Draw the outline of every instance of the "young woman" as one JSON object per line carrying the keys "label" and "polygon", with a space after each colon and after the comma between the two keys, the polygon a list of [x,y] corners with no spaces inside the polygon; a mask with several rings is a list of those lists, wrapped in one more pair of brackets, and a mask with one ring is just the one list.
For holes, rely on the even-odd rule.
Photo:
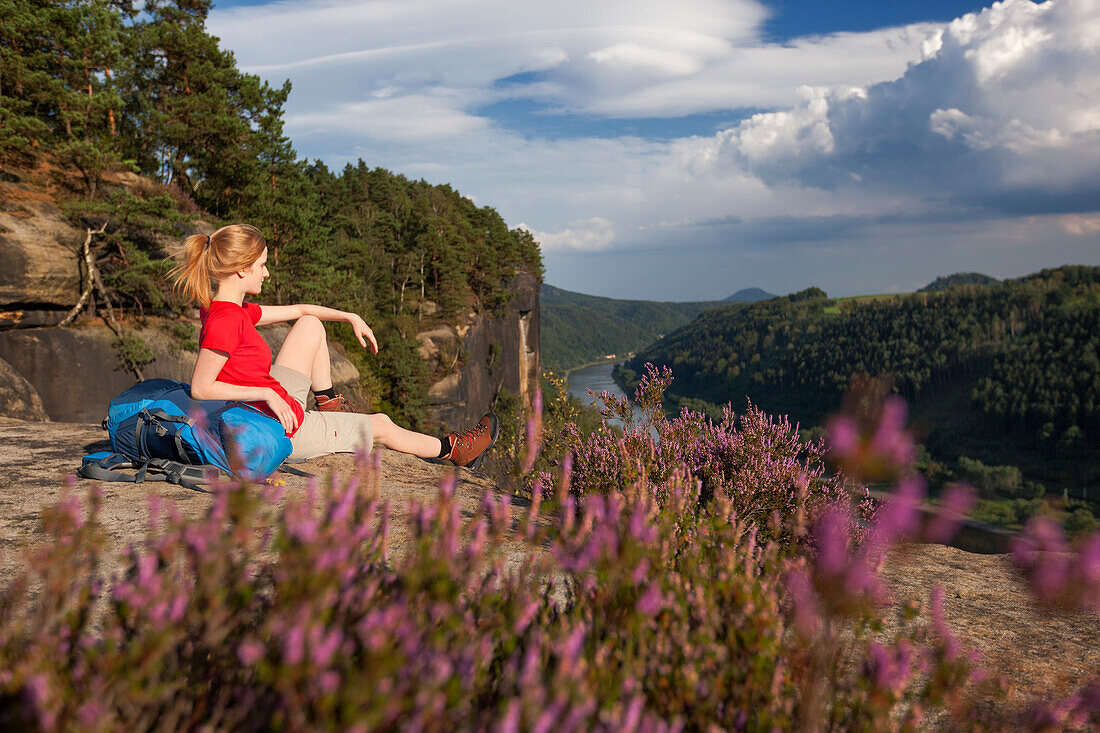
{"label": "young woman", "polygon": [[[280,421],[294,446],[289,460],[296,461],[336,452],[353,452],[364,447],[369,452],[375,442],[386,447],[425,458],[446,458],[456,465],[475,467],[497,438],[498,422],[494,414],[485,415],[474,428],[440,438],[404,429],[383,414],[355,414],[344,397],[333,390],[324,321],[347,321],[361,345],[377,354],[378,344],[372,331],[359,315],[308,304],[277,306],[244,303],[246,295],[258,295],[269,273],[266,266],[268,254],[264,236],[254,227],[240,224],[223,227],[209,236],[193,235],[185,241],[180,264],[170,272],[176,291],[201,307],[200,349],[192,377],[191,392],[195,400],[243,400]],[[269,348],[255,326],[287,321],[294,323],[273,363]],[[319,407],[317,411],[305,411],[308,391],[313,390]]]}

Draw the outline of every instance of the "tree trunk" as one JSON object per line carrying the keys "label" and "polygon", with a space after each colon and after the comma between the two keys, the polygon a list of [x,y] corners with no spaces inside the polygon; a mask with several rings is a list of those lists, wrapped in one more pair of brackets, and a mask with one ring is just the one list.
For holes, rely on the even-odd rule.
{"label": "tree trunk", "polygon": [[[117,131],[115,113],[113,108],[108,108],[108,115],[109,135],[113,137],[117,136]],[[111,83],[111,72],[110,68],[105,68],[104,71],[108,86],[109,87]]]}

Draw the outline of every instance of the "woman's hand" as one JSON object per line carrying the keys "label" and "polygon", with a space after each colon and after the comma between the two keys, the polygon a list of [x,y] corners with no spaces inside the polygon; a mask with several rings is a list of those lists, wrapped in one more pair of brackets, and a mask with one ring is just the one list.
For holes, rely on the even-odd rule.
{"label": "woman's hand", "polygon": [[350,323],[354,334],[364,348],[366,347],[369,340],[372,353],[378,353],[379,347],[374,334],[372,330],[358,314],[349,314],[348,322]]}
{"label": "woman's hand", "polygon": [[298,425],[298,420],[296,414],[285,400],[273,389],[268,389],[269,394],[264,400],[274,413],[284,428],[287,435],[291,434]]}

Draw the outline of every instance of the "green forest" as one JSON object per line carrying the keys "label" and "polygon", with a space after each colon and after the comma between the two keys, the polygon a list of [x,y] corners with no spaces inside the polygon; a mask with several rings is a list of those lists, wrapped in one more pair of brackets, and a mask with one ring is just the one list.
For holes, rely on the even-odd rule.
{"label": "green forest", "polygon": [[1074,497],[1100,496],[1100,455],[1096,450],[1100,422],[1100,267],[1066,266],[995,284],[966,284],[891,298],[830,300],[819,288],[752,304],[738,304],[704,312],[691,323],[649,346],[616,371],[619,382],[631,389],[646,362],[672,367],[671,407],[704,407],[714,414],[726,402],[741,410],[747,397],[766,411],[790,415],[805,428],[816,426],[838,408],[854,374],[887,375],[896,391],[909,400],[915,423],[934,464],[932,479],[958,477],[989,486],[989,493],[1029,499],[1044,489]]}
{"label": "green forest", "polygon": [[[204,27],[211,0],[74,0],[0,0],[0,161],[7,170],[30,170],[51,175],[65,211],[77,226],[107,227],[95,246],[96,263],[116,305],[135,313],[178,316],[183,310],[169,295],[163,276],[169,266],[164,242],[182,239],[198,217],[218,225],[241,221],[257,225],[268,239],[272,281],[261,299],[281,303],[308,301],[359,312],[374,327],[383,347],[377,359],[356,363],[385,408],[413,426],[423,417],[424,367],[411,342],[415,324],[426,317],[447,318],[468,310],[497,310],[508,303],[508,284],[519,269],[542,276],[541,253],[528,231],[509,228],[493,208],[478,206],[448,186],[414,181],[360,161],[337,172],[300,158],[283,131],[283,108],[291,89],[289,82],[277,88],[239,70],[234,59]],[[148,178],[139,185],[116,186],[121,171]],[[141,349],[136,346],[129,357],[140,361]]]}
{"label": "green forest", "polygon": [[559,372],[564,372],[613,354],[621,358],[645,346],[671,331],[690,322],[703,310],[721,305],[715,302],[661,302],[613,299],[567,291],[544,283],[540,295],[541,323],[541,356],[544,367]]}

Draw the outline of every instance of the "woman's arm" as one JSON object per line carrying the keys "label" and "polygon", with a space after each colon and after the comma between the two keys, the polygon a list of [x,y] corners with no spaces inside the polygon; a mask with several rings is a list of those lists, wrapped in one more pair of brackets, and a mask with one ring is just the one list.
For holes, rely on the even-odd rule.
{"label": "woman's arm", "polygon": [[228,353],[201,347],[192,376],[191,391],[192,397],[197,400],[231,400],[267,403],[288,433],[292,431],[297,424],[297,416],[284,399],[271,388],[242,386],[217,381],[217,377],[228,359]]}
{"label": "woman's arm", "polygon": [[259,321],[254,325],[261,326],[276,323],[296,320],[304,315],[311,315],[323,321],[340,321],[349,322],[353,314],[326,307],[309,304],[297,304],[284,306],[260,305],[261,315]]}
{"label": "woman's arm", "polygon": [[342,321],[350,324],[354,334],[364,348],[369,340],[373,354],[378,352],[378,344],[373,332],[359,315],[330,308],[309,304],[297,304],[284,306],[260,305],[261,315],[256,325],[260,326],[275,323],[295,320],[306,315],[313,316],[323,321]]}

